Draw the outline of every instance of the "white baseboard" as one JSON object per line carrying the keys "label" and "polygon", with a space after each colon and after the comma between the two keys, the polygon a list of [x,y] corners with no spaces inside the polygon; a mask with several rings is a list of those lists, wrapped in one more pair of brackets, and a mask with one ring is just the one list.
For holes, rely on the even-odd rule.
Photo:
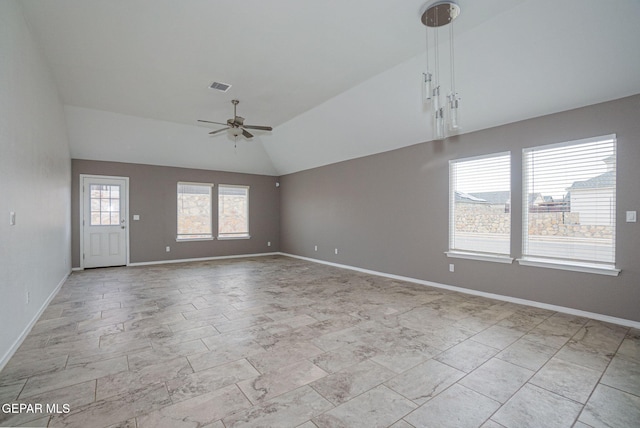
{"label": "white baseboard", "polygon": [[128,266],[141,266],[154,265],[165,264],[182,263],[191,262],[208,261],[230,259],[242,258],[259,257],[265,256],[282,255],[278,252],[270,252],[268,253],[244,254],[237,255],[219,256],[199,258],[181,259],[167,260],[157,261],[143,262],[129,263]]}
{"label": "white baseboard", "polygon": [[438,288],[449,290],[472,295],[480,296],[502,301],[545,309],[554,311],[588,318],[633,328],[640,329],[640,322],[571,308],[518,298],[485,292],[444,284],[391,274],[321,260],[281,252],[280,255],[295,258],[312,262],[360,272],[413,283]]}
{"label": "white baseboard", "polygon": [[32,319],[12,345],[2,357],[0,360],[0,372],[2,370],[12,357],[26,338],[44,311],[68,278],[71,272],[65,273],[65,275],[50,294]]}

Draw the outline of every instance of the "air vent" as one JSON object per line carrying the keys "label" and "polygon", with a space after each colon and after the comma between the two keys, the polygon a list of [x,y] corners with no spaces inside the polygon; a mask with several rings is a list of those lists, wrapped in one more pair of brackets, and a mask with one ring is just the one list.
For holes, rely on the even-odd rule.
{"label": "air vent", "polygon": [[214,82],[208,87],[222,92],[226,92],[231,86],[232,85],[220,82]]}

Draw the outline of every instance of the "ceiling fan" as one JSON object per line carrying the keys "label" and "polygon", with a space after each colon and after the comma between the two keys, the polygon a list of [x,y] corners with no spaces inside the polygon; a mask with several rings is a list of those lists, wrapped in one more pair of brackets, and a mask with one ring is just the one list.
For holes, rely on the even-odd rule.
{"label": "ceiling fan", "polygon": [[235,99],[231,101],[234,106],[234,118],[230,119],[225,123],[203,120],[197,120],[199,122],[209,123],[226,126],[223,128],[208,133],[211,135],[215,135],[229,129],[234,137],[241,135],[248,139],[253,137],[253,134],[247,131],[247,129],[259,130],[272,131],[272,127],[268,126],[248,125],[244,124],[244,118],[237,115],[236,111],[236,107],[239,103],[239,100]]}

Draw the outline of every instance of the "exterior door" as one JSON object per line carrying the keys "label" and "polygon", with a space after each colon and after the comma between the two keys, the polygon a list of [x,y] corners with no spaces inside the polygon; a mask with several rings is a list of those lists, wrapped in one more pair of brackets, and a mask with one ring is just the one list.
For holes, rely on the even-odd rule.
{"label": "exterior door", "polygon": [[128,227],[127,223],[128,177],[117,177],[81,176],[82,222],[81,266],[85,268],[116,266],[126,265],[128,261],[127,253],[128,249]]}

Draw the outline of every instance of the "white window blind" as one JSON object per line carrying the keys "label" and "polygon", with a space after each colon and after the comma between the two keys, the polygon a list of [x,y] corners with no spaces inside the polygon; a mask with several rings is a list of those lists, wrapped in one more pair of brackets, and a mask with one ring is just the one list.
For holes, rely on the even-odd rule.
{"label": "white window blind", "polygon": [[202,183],[193,183],[179,182],[177,186],[177,240],[212,239],[212,184]]}
{"label": "white window blind", "polygon": [[218,189],[218,238],[249,238],[249,187],[245,186],[227,185],[220,185]]}
{"label": "white window blind", "polygon": [[485,156],[453,160],[449,162],[450,182],[450,193],[449,197],[450,209],[449,241],[450,251],[481,253],[505,256],[510,254],[510,232],[511,228],[510,215],[510,151]]}
{"label": "white window blind", "polygon": [[523,149],[523,259],[537,259],[570,264],[593,264],[613,267],[615,263],[616,196],[616,135],[598,137]]}

